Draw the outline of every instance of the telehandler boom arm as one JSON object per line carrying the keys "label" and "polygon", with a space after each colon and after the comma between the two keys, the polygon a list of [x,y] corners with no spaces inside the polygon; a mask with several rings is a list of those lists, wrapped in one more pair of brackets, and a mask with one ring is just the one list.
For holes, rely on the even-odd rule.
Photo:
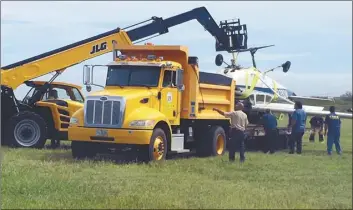
{"label": "telehandler boom arm", "polygon": [[56,50],[53,53],[49,52],[29,59],[34,61],[23,61],[3,67],[1,70],[1,84],[8,86],[14,89],[28,80],[30,80],[54,71],[62,70],[86,60],[110,52],[112,48],[112,42],[114,39],[117,43],[131,45],[131,41],[125,32],[118,29],[78,42]]}
{"label": "telehandler boom arm", "polygon": [[[124,30],[149,21],[144,21],[122,29],[118,28],[96,36],[42,54],[34,57],[5,66],[1,68],[1,85],[7,86],[7,88],[15,89],[26,81],[42,76],[51,72],[64,70],[69,67],[75,65],[88,59],[93,58],[112,51],[113,47],[113,40],[118,45],[132,45],[134,41],[151,36],[155,34],[160,34],[168,33],[168,28],[196,19],[210,34],[216,38],[216,51],[222,51],[226,50],[229,51],[239,49],[245,49],[247,40],[246,25],[240,25],[240,21],[229,23],[225,22],[221,23],[219,28],[214,20],[205,7],[201,7],[166,19],[155,17],[151,17],[152,22],[128,31]],[[234,23],[238,25],[231,27],[226,27]],[[231,37],[232,43],[228,42]]]}

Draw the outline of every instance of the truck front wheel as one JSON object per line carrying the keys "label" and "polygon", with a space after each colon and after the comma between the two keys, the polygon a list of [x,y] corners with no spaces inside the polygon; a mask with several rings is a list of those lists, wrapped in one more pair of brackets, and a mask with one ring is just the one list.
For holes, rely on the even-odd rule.
{"label": "truck front wheel", "polygon": [[138,157],[139,161],[147,162],[154,161],[159,161],[164,160],[166,159],[167,151],[167,139],[164,131],[160,128],[155,128],[153,131],[150,141],[150,144],[141,148],[138,154]]}

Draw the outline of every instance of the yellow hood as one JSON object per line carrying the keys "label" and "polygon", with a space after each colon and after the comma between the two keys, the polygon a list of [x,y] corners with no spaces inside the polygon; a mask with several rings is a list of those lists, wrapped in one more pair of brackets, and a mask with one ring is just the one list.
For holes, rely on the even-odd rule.
{"label": "yellow hood", "polygon": [[154,88],[155,89],[148,89],[145,87],[122,87],[124,88],[116,87],[107,87],[103,90],[101,90],[93,93],[88,96],[121,96],[127,98],[125,99],[130,99],[140,97],[149,97],[157,94],[158,90]]}

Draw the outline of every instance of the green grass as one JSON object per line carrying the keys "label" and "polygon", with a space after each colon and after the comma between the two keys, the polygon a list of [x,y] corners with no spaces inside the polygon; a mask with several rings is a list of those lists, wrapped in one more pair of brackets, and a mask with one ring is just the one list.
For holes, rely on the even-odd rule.
{"label": "green grass", "polygon": [[304,136],[303,155],[289,155],[285,152],[279,152],[273,155],[253,152],[246,153],[247,161],[242,165],[238,162],[231,164],[227,161],[227,156],[216,158],[206,158],[174,159],[158,164],[141,165],[135,164],[128,164],[122,165],[107,161],[73,161],[70,150],[52,150],[48,149],[40,150],[2,148],[1,191],[2,200],[1,208],[69,208],[73,209],[88,208],[204,208],[326,208],[352,209],[352,121],[344,121],[341,142],[344,153],[341,157],[335,154],[331,157],[327,156],[325,150],[327,144],[313,143],[308,143],[308,135]]}

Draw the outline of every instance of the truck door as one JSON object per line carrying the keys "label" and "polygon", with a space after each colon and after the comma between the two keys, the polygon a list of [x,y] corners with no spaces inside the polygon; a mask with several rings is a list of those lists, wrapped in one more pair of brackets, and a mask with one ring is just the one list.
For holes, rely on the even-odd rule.
{"label": "truck door", "polygon": [[179,98],[178,96],[178,92],[175,83],[176,85],[176,71],[172,70],[165,70],[163,74],[163,79],[161,92],[160,107],[160,112],[166,115],[166,116],[172,125],[173,124],[177,122],[175,121],[178,116],[178,109],[177,111]]}

